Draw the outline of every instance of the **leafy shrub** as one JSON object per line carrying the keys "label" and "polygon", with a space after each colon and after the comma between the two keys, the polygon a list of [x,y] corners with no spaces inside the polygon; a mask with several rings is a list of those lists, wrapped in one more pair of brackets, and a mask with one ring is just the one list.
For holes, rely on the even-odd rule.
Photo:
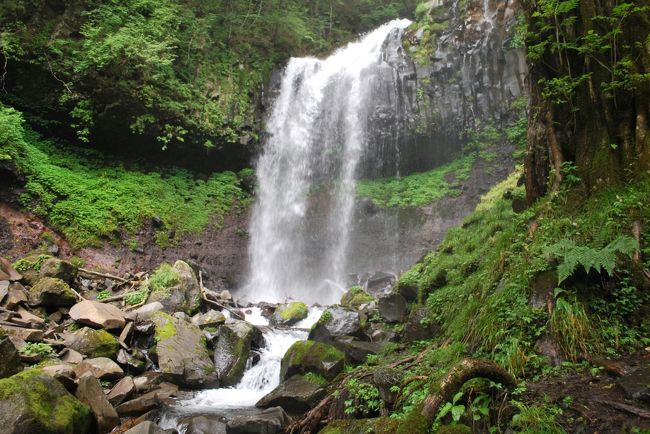
{"label": "leafy shrub", "polygon": [[51,345],[44,343],[29,342],[24,346],[20,349],[20,353],[29,356],[37,356],[41,358],[54,358],[56,355]]}

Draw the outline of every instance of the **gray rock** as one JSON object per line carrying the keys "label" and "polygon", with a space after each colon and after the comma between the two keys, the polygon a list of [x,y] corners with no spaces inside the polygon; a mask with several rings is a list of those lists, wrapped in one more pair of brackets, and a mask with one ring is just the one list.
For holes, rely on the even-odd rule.
{"label": "gray rock", "polygon": [[147,304],[146,304],[137,309],[126,314],[126,318],[133,321],[138,322],[142,322],[150,320],[153,314],[164,309],[164,306],[159,302],[152,302]]}
{"label": "gray rock", "polygon": [[28,301],[28,295],[26,290],[23,285],[18,282],[14,282],[9,285],[8,289],[8,293],[4,302],[6,308],[12,310],[22,304],[26,304]]}
{"label": "gray rock", "polygon": [[213,364],[208,353],[205,340],[201,331],[198,327],[161,312],[158,312],[151,317],[155,325],[156,352],[159,368],[167,380],[179,385],[191,388],[216,387],[219,381]]}
{"label": "gray rock", "polygon": [[336,338],[332,343],[332,345],[344,353],[348,361],[355,363],[362,363],[366,361],[368,355],[377,355],[382,351],[386,344],[386,342],[373,342],[361,341],[353,337],[348,336]]}
{"label": "gray rock", "polygon": [[362,330],[360,323],[360,317],[357,311],[348,310],[338,306],[332,306],[323,312],[320,319],[312,328],[309,334],[309,340],[313,340],[327,343],[336,337],[347,336],[364,336]]}
{"label": "gray rock", "polygon": [[257,402],[255,407],[262,408],[266,408],[280,406],[287,412],[291,414],[300,414],[306,412],[325,396],[325,391],[318,385],[306,379],[299,375],[295,375],[282,383],[272,391]]}
{"label": "gray rock", "polygon": [[258,413],[240,415],[235,417],[227,423],[227,434],[274,434],[282,432],[285,426],[290,423],[290,418],[281,407],[270,408]]}
{"label": "gray rock", "polygon": [[109,433],[114,427],[118,425],[120,420],[116,411],[106,397],[100,384],[98,379],[90,375],[84,375],[79,379],[77,389],[75,394],[80,401],[88,406],[94,415],[97,425],[97,429],[99,433]]}
{"label": "gray rock", "polygon": [[618,381],[618,383],[628,397],[634,399],[650,402],[650,365],[646,365],[631,372],[621,377]]}
{"label": "gray rock", "polygon": [[53,257],[44,261],[40,269],[39,273],[41,277],[51,277],[60,279],[71,285],[77,276],[78,270],[72,263]]}
{"label": "gray rock", "polygon": [[105,303],[101,303],[89,300],[85,300],[74,305],[69,312],[70,317],[75,321],[81,324],[106,329],[114,329],[124,327],[126,323],[123,312],[115,306]]}
{"label": "gray rock", "polygon": [[168,383],[162,383],[159,387],[136,398],[122,403],[116,407],[116,410],[120,416],[131,416],[143,414],[159,406],[164,402],[169,402],[170,398],[178,392],[178,386]]}
{"label": "gray rock", "polygon": [[117,354],[119,346],[118,340],[111,334],[104,330],[96,330],[88,327],[84,327],[73,332],[61,333],[65,342],[65,346],[78,352],[88,357],[102,357],[115,358]]}
{"label": "gray rock", "polygon": [[403,296],[397,293],[392,293],[378,299],[378,308],[380,315],[385,321],[393,323],[402,322],[406,317],[408,311],[408,307],[406,301]]}
{"label": "gray rock", "polygon": [[135,384],[132,377],[126,376],[116,383],[108,394],[107,398],[112,405],[115,406],[120,404],[134,394],[136,390]]}
{"label": "gray rock", "polygon": [[238,382],[243,374],[249,354],[251,346],[256,330],[253,325],[245,321],[238,320],[234,320],[219,327],[217,341],[214,351],[214,362],[222,385],[227,386],[232,386]]}
{"label": "gray rock", "polygon": [[226,434],[226,422],[217,417],[212,417],[201,415],[197,416],[190,416],[181,420],[179,425],[184,429],[185,434]]}
{"label": "gray rock", "polygon": [[283,357],[281,363],[280,379],[284,380],[296,374],[301,374],[309,372],[313,372],[321,375],[325,378],[331,380],[343,370],[345,362],[345,354],[333,346],[321,342],[309,341],[297,341],[289,348]]}
{"label": "gray rock", "polygon": [[74,391],[76,387],[76,383],[74,377],[74,365],[66,363],[61,364],[49,365],[42,368],[42,373],[58,380],[68,391]]}
{"label": "gray rock", "polygon": [[148,301],[149,303],[157,301],[163,305],[166,312],[173,313],[182,311],[190,315],[194,314],[200,306],[201,302],[200,289],[198,280],[194,271],[186,262],[180,260],[175,262],[172,269],[178,276],[179,283],[160,291],[153,291],[149,297]]}
{"label": "gray rock", "polygon": [[123,434],[166,434],[169,432],[163,429],[156,424],[150,421],[144,421],[130,429]]}
{"label": "gray rock", "polygon": [[67,283],[60,279],[51,277],[43,277],[29,290],[29,300],[30,304],[54,307],[69,307],[75,304],[77,300],[76,296]]}
{"label": "gray rock", "polygon": [[404,329],[404,340],[407,342],[411,342],[421,340],[426,340],[432,338],[438,330],[437,324],[436,324],[428,319],[426,308],[416,308],[411,311],[406,322]]}
{"label": "gray rock", "polygon": [[124,372],[115,362],[108,358],[104,357],[99,357],[97,358],[87,359],[80,363],[74,370],[75,376],[79,378],[83,377],[86,373],[90,373],[96,378],[102,380],[113,380],[121,378],[124,376]]}
{"label": "gray rock", "polygon": [[56,380],[35,370],[31,370],[0,380],[0,422],[0,434],[58,434],[62,433],[79,434],[86,434],[90,432],[92,418],[90,410],[73,396]]}
{"label": "gray rock", "polygon": [[292,302],[290,303],[278,305],[270,320],[271,324],[283,326],[290,326],[304,319],[308,316],[308,308],[304,302]]}
{"label": "gray rock", "polygon": [[202,314],[196,314],[191,320],[192,323],[202,329],[209,327],[215,327],[225,323],[226,319],[223,313],[213,310],[207,312]]}
{"label": "gray rock", "polygon": [[22,370],[22,364],[17,350],[8,336],[2,336],[0,330],[0,378],[8,377]]}
{"label": "gray rock", "polygon": [[18,281],[22,279],[22,275],[15,270],[10,262],[4,258],[0,257],[0,280],[14,281]]}

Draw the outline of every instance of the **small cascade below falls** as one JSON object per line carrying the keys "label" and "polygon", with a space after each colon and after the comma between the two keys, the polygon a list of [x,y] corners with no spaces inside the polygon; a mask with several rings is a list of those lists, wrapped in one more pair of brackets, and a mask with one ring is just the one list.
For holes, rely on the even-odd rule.
{"label": "small cascade below falls", "polygon": [[[250,265],[251,275],[243,294],[251,301],[282,301],[290,297],[308,302],[330,303],[338,301],[346,284],[345,273],[359,164],[366,150],[368,139],[367,132],[373,104],[373,91],[388,66],[383,51],[387,37],[396,29],[400,32],[411,23],[407,20],[395,20],[379,28],[323,60],[310,57],[291,59],[286,68],[267,126],[269,137],[257,165],[258,190],[251,223]],[[308,220],[315,213],[321,226],[315,230]]]}

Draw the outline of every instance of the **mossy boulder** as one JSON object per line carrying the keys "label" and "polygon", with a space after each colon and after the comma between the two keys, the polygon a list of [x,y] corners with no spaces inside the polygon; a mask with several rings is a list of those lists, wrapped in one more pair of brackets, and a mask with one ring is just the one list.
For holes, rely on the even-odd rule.
{"label": "mossy boulder", "polygon": [[361,325],[359,312],[339,306],[332,306],[325,310],[316,324],[312,328],[309,334],[309,339],[321,342],[330,343],[335,337],[350,336],[356,336],[365,338]]}
{"label": "mossy boulder", "polygon": [[267,408],[279,406],[283,408],[287,413],[294,414],[302,414],[306,412],[319,402],[325,395],[325,391],[317,384],[299,375],[295,375],[280,384],[272,391],[257,402],[255,407],[262,408]]}
{"label": "mossy boulder", "polygon": [[83,434],[91,432],[92,417],[89,409],[68,392],[55,378],[42,374],[39,370],[33,369],[22,372],[11,377],[0,380],[0,420],[5,421],[0,426],[0,434]]}
{"label": "mossy boulder", "polygon": [[192,388],[214,387],[218,386],[218,378],[215,367],[210,358],[204,337],[199,327],[180,319],[171,316],[163,312],[157,312],[152,317],[155,327],[155,340],[156,344],[155,351],[158,361],[159,369],[167,380],[177,385]]}
{"label": "mossy boulder", "polygon": [[77,276],[78,268],[70,262],[62,260],[61,259],[52,257],[53,258],[46,259],[41,265],[39,273],[41,277],[54,277],[62,280],[69,284],[72,284]]}
{"label": "mossy boulder", "polygon": [[29,255],[17,261],[13,264],[13,268],[17,271],[22,274],[23,280],[30,285],[34,285],[40,278],[40,273],[41,267],[44,262],[53,256],[42,254],[32,254],[34,255]]}
{"label": "mossy boulder", "polygon": [[374,297],[369,294],[363,290],[362,286],[352,286],[342,297],[340,303],[343,306],[350,309],[357,309],[364,304],[368,304],[374,301]]}
{"label": "mossy boulder", "polygon": [[192,315],[198,311],[201,301],[200,288],[198,280],[192,267],[185,262],[180,260],[175,262],[173,266],[165,263],[161,264],[158,269],[154,272],[149,280],[149,284],[150,294],[147,303],[160,302],[164,307],[166,313],[184,312],[189,315]]}
{"label": "mossy boulder", "polygon": [[257,329],[251,324],[245,321],[235,320],[219,327],[218,331],[217,340],[214,351],[214,360],[216,369],[219,375],[222,386],[233,386],[240,380],[244,372],[251,347]]}
{"label": "mossy boulder", "polygon": [[53,307],[69,307],[75,304],[77,300],[76,296],[67,283],[58,278],[48,277],[43,277],[29,290],[29,298],[30,304],[35,305]]}
{"label": "mossy boulder", "polygon": [[308,372],[312,372],[321,375],[330,381],[343,370],[345,362],[345,354],[332,346],[324,343],[306,340],[308,341],[297,341],[287,350],[281,362],[281,369],[280,378],[284,380],[296,374],[303,374]]}
{"label": "mossy boulder", "polygon": [[90,358],[105,357],[112,359],[116,358],[119,347],[119,343],[116,337],[104,330],[96,330],[88,327],[84,327],[73,332],[64,333],[63,337],[65,341],[65,346],[78,352]]}
{"label": "mossy boulder", "polygon": [[278,306],[271,319],[271,324],[277,325],[290,326],[304,319],[308,316],[308,308],[306,304],[302,302],[292,302],[290,303]]}

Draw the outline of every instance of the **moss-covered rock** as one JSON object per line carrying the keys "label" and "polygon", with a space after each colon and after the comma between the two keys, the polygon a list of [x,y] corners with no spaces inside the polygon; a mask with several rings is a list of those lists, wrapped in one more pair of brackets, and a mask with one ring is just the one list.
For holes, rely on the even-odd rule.
{"label": "moss-covered rock", "polygon": [[227,386],[232,386],[238,382],[243,374],[250,351],[252,342],[256,332],[255,327],[246,321],[235,320],[219,327],[217,341],[214,352],[214,362],[222,385]]}
{"label": "moss-covered rock", "polygon": [[302,414],[306,412],[325,396],[325,391],[317,384],[299,375],[296,375],[283,382],[267,395],[260,399],[255,405],[259,408],[268,408],[278,406],[282,407],[286,411],[291,414]]}
{"label": "moss-covered rock", "polygon": [[281,363],[281,379],[286,379],[296,374],[303,374],[308,372],[312,372],[321,375],[327,379],[331,380],[343,370],[345,362],[345,354],[332,346],[324,343],[306,340],[308,341],[298,341],[293,344],[285,354]]}
{"label": "moss-covered rock", "polygon": [[364,291],[362,287],[358,286],[352,286],[342,297],[340,303],[342,306],[353,309],[358,309],[361,305],[370,303],[375,300],[371,295]]}
{"label": "moss-covered rock", "polygon": [[51,377],[44,375],[38,370],[32,369],[15,375],[11,377],[0,380],[0,420],[6,422],[0,425],[0,434],[26,434],[30,433],[49,434],[84,434],[90,432],[92,420],[90,410],[69,393],[65,389],[58,381]]}
{"label": "moss-covered rock", "polygon": [[159,368],[167,380],[182,386],[191,388],[214,387],[218,386],[218,379],[215,368],[209,355],[205,339],[199,327],[177,318],[171,316],[163,312],[156,312],[152,317],[155,327],[156,352]]}
{"label": "moss-covered rock", "polygon": [[69,307],[75,304],[77,300],[76,296],[67,283],[60,279],[51,277],[44,277],[37,282],[29,291],[29,296],[30,304],[54,307]]}
{"label": "moss-covered rock", "polygon": [[51,257],[50,255],[40,254],[32,254],[34,255],[29,255],[17,261],[13,264],[13,268],[22,274],[24,281],[31,285],[35,284],[40,278],[40,272],[42,264]]}
{"label": "moss-covered rock", "polygon": [[302,302],[293,302],[278,306],[271,320],[274,325],[283,325],[287,326],[292,325],[304,319],[308,316],[308,308],[306,304]]}
{"label": "moss-covered rock", "polygon": [[65,346],[91,358],[102,357],[107,357],[112,359],[116,358],[119,347],[119,343],[116,337],[104,330],[95,330],[88,327],[84,327],[73,332],[64,333]]}
{"label": "moss-covered rock", "polygon": [[158,269],[154,272],[149,280],[149,284],[150,294],[148,299],[148,303],[159,301],[164,307],[165,311],[169,313],[182,312],[192,315],[197,312],[201,302],[200,289],[198,280],[194,271],[186,262],[180,260],[175,262],[173,266],[165,263],[161,264]]}
{"label": "moss-covered rock", "polygon": [[11,340],[5,334],[4,330],[0,329],[0,378],[4,378],[19,372],[22,368],[22,366],[19,354]]}
{"label": "moss-covered rock", "polygon": [[54,277],[62,280],[69,284],[72,284],[76,277],[78,272],[78,268],[70,262],[62,260],[61,259],[52,257],[53,258],[46,259],[41,265],[39,273],[41,277]]}

